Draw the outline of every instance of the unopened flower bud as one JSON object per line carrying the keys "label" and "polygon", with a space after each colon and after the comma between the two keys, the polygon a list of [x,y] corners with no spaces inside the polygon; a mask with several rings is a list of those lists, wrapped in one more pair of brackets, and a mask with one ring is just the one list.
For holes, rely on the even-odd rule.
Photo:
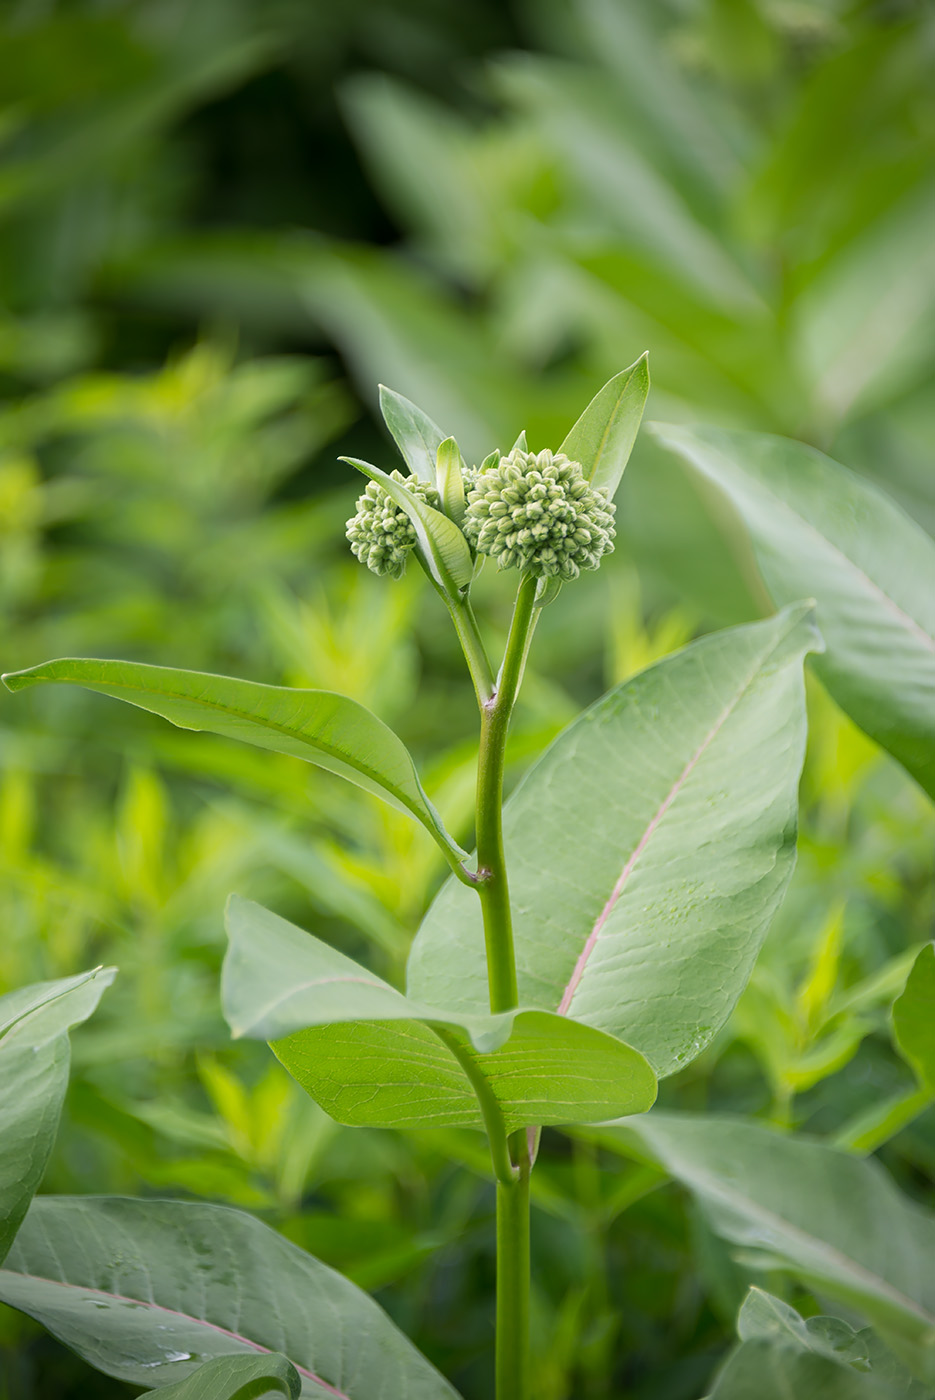
{"label": "unopened flower bud", "polygon": [[467,493],[467,508],[461,528],[477,552],[497,557],[500,568],[515,567],[541,577],[576,578],[581,570],[597,568],[602,556],[614,548],[613,503],[587,483],[580,465],[561,454],[545,450],[536,454],[517,448],[494,464],[483,468]]}
{"label": "unopened flower bud", "polygon": [[[385,490],[376,481],[370,481],[357,502],[356,514],[347,522],[346,532],[353,554],[374,573],[399,578],[404,572],[409,553],[417,542],[415,530],[407,514],[393,502]],[[405,476],[395,469],[389,475],[412,493],[437,509],[441,503],[438,490],[414,476]]]}

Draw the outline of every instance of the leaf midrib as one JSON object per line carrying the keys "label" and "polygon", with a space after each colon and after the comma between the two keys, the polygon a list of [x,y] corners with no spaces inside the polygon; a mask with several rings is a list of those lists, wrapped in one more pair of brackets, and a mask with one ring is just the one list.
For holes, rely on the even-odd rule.
{"label": "leaf midrib", "polygon": [[[325,742],[305,737],[300,731],[267,718],[258,719],[252,715],[219,701],[186,695],[169,690],[126,682],[91,681],[71,678],[48,677],[53,680],[65,679],[69,683],[83,685],[89,688],[104,686],[119,690],[128,690],[143,694],[151,693],[161,698],[186,701],[237,719],[245,720],[304,743],[312,750],[316,748],[373,780],[378,786],[390,792],[410,810],[422,817],[416,805],[403,790],[390,785],[380,774],[363,764],[356,762],[344,752]],[[305,690],[271,686],[238,678],[208,673],[190,673],[204,676],[206,680],[232,681],[241,685],[256,685],[260,691],[280,693],[287,696],[308,695],[320,695],[346,702],[350,699],[335,692],[321,690]],[[370,714],[361,706],[365,716],[382,725],[378,717]],[[413,779],[418,789],[420,784],[413,768]],[[386,727],[389,734],[401,744],[394,732]],[[46,680],[46,677],[37,677],[36,681]]]}
{"label": "leaf midrib", "polygon": [[[179,1318],[241,1343],[255,1351],[264,1354],[273,1354],[273,1350],[225,1327],[152,1301],[121,1295],[92,1286],[80,1285],[23,1272],[0,1269],[0,1278],[23,1279],[76,1292],[89,1293],[114,1301],[124,1302],[166,1315]],[[338,1400],[352,1400],[352,1397],[332,1386],[321,1377],[289,1358],[296,1369],[301,1375],[317,1384]]]}
{"label": "leaf midrib", "polygon": [[[935,1327],[935,1315],[872,1270],[836,1247],[792,1223],[785,1217],[732,1188],[729,1192],[719,1179],[702,1169],[694,1168],[682,1179],[696,1189],[715,1198],[733,1212],[738,1212],[738,1200],[746,1209],[746,1213],[763,1221],[767,1226],[783,1232],[802,1242],[834,1265],[842,1267],[866,1281],[873,1293],[880,1298],[893,1303],[922,1322],[927,1327]],[[792,1257],[787,1254],[793,1268],[800,1267]],[[668,1171],[673,1169],[661,1158]]]}
{"label": "leaf midrib", "polygon": [[575,994],[586,972],[588,963],[599,941],[603,929],[623,894],[626,885],[636,866],[688,778],[750,688],[759,673],[778,649],[785,636],[776,640],[762,656],[726,706],[678,776],[664,799],[648,823],[632,852],[628,857],[608,899],[595,922],[563,992],[557,1011],[561,1015],[568,1015]]}
{"label": "leaf midrib", "polygon": [[[916,636],[926,649],[935,653],[935,637],[931,636],[924,626],[903,609],[862,567],[792,505],[777,494],[773,488],[759,478],[753,479],[771,502],[783,509],[833,555],[844,562],[847,567],[904,625],[907,631]],[[723,452],[714,446],[713,450],[721,460],[727,462],[729,471],[732,464]],[[915,523],[907,517],[907,522],[911,527]]]}

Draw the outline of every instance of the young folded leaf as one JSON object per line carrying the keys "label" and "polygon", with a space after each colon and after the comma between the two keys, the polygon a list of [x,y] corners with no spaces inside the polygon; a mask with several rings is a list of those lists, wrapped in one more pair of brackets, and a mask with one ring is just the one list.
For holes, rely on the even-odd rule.
{"label": "young folded leaf", "polygon": [[385,421],[411,473],[426,483],[434,486],[436,482],[436,464],[438,448],[446,436],[429,416],[408,399],[385,386],[379,385],[380,406]]}
{"label": "young folded leaf", "polygon": [[42,1177],[53,1145],[67,1086],[70,1058],[68,1030],[86,1020],[94,1011],[104,990],[113,982],[115,968],[94,970],[74,977],[32,985],[0,997],[0,1264],[4,1259]]}
{"label": "young folded leaf", "polygon": [[657,438],[726,495],[748,528],[765,584],[778,605],[806,595],[817,599],[817,620],[828,649],[814,665],[835,700],[875,740],[901,762],[931,797],[935,797],[935,542],[883,492],[813,448],[781,438],[747,432],[653,424]]}
{"label": "young folded leaf", "polygon": [[190,1378],[154,1391],[148,1391],[139,1400],[148,1400],[157,1396],[162,1400],[277,1400],[281,1397],[296,1400],[302,1395],[302,1380],[292,1363],[285,1357],[272,1354],[259,1357],[240,1356],[216,1358],[199,1367]]}
{"label": "young folded leaf", "polygon": [[391,729],[357,701],[331,692],[280,687],[227,677],[131,662],[83,659],[59,659],[2,677],[6,687],[14,692],[43,682],[74,683],[162,716],[178,727],[212,733],[299,758],[338,774],[420,820],[454,865],[466,856],[445,829],[440,817],[426,796],[407,748]]}
{"label": "young folded leaf", "polygon": [[437,485],[445,514],[460,528],[465,509],[465,489],[463,475],[464,464],[457,444],[454,438],[448,438],[439,446],[436,465]]}
{"label": "young folded leaf", "polygon": [[407,514],[416,533],[416,550],[430,577],[448,596],[455,597],[471,582],[474,565],[467,541],[455,523],[401,483],[371,464],[355,458],[342,457],[338,459],[354,467],[382,487],[396,506]]}
{"label": "young folded leaf", "polygon": [[[782,899],[794,862],[798,782],[806,743],[803,656],[820,645],[808,605],[798,605],[767,621],[714,634],[667,658],[608,694],[558,736],[504,808],[504,837],[514,905],[520,913],[514,930],[520,1002],[572,1016],[634,1045],[662,1077],[685,1065],[707,1045],[726,1020],[745,985],[773,914]],[[425,917],[410,956],[408,990],[411,997],[470,1013],[486,1005],[487,985],[483,935],[475,902],[449,881]]]}
{"label": "young folded leaf", "polygon": [[629,1112],[645,1112],[655,1099],[655,1079],[646,1061],[623,1042],[565,1017],[532,1009],[466,1016],[411,1000],[336,950],[260,906],[234,896],[228,906],[227,922],[230,944],[221,981],[224,1012],[234,1034],[268,1040],[288,1071],[333,1116],[343,1123],[398,1127],[467,1125],[492,1127],[500,1138],[520,1126],[599,1121],[615,1114],[611,1104],[627,1102]]}
{"label": "young folded leaf", "polygon": [[648,355],[644,354],[640,359],[606,383],[578,419],[559,448],[560,453],[581,464],[586,478],[592,487],[603,492],[610,501],[615,495],[635,441],[650,388]]}
{"label": "young folded leaf", "polygon": [[193,1377],[200,1363],[221,1356],[282,1353],[300,1375],[302,1400],[371,1400],[379,1394],[414,1400],[458,1400],[455,1391],[370,1298],[349,1281],[248,1214],[214,1205],[101,1197],[40,1197],[33,1203],[0,1275],[0,1299],[41,1322],[49,1331],[102,1372],[133,1384],[158,1387]]}

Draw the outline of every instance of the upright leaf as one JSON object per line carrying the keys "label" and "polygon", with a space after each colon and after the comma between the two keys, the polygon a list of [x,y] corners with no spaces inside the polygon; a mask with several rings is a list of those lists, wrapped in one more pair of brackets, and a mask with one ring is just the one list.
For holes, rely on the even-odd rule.
{"label": "upright leaf", "polygon": [[2,677],[6,687],[13,691],[48,682],[73,683],[122,700],[166,718],[178,727],[208,732],[300,758],[338,774],[417,818],[451,856],[462,856],[424,792],[408,749],[391,729],[357,701],[331,692],[286,688],[215,675],[123,661],[80,659],[59,659]]}
{"label": "upright leaf", "polygon": [[935,797],[935,542],[880,491],[819,451],[785,439],[752,433],[657,424],[653,428],[660,441],[726,494],[748,528],[765,583],[778,605],[808,594],[817,600],[817,619],[828,648],[815,667],[834,698],[867,733],[897,758],[931,796]]}
{"label": "upright leaf", "polygon": [[385,386],[379,385],[380,406],[385,421],[411,473],[424,482],[434,485],[436,477],[436,461],[438,448],[446,436],[429,416],[408,399]]}
{"label": "upright leaf", "polygon": [[904,991],[896,1000],[893,1007],[893,1023],[895,1040],[900,1051],[915,1072],[921,1086],[935,1096],[935,944],[928,942],[918,955],[909,974]]}
{"label": "upright leaf", "polygon": [[111,1198],[37,1198],[0,1273],[0,1299],[33,1317],[97,1369],[130,1383],[161,1386],[190,1379],[201,1363],[215,1357],[282,1353],[301,1377],[301,1396],[311,1400],[366,1400],[380,1395],[419,1400],[456,1400],[456,1392],[418,1352],[375,1303],[350,1282],[247,1214],[219,1206]]}
{"label": "upright leaf", "polygon": [[140,1400],[157,1396],[162,1400],[275,1400],[279,1397],[298,1400],[302,1393],[302,1380],[292,1363],[285,1357],[271,1354],[254,1358],[249,1356],[218,1357],[200,1366],[189,1378],[154,1391],[148,1391]]}
{"label": "upright leaf", "polygon": [[835,1298],[864,1315],[917,1376],[931,1384],[935,1378],[935,1218],[898,1192],[888,1175],[875,1161],[863,1160],[816,1141],[780,1135],[760,1125],[727,1119],[655,1113],[596,1131],[602,1142],[647,1156],[697,1195],[716,1231],[745,1250],[747,1260],[759,1258],[765,1267],[785,1267],[822,1294]]}
{"label": "upright leaf", "polygon": [[581,464],[592,486],[605,492],[609,500],[615,495],[636,438],[649,390],[648,355],[644,353],[633,365],[618,374],[604,385],[576,422],[561,445],[560,451]]}
{"label": "upright leaf", "polygon": [[614,1115],[613,1104],[627,1103],[629,1112],[644,1112],[655,1098],[655,1078],[643,1057],[613,1037],[553,1013],[531,1010],[463,1016],[411,1000],[341,953],[256,904],[235,897],[230,901],[227,918],[230,946],[223,972],[223,1011],[234,1033],[269,1040],[284,1066],[331,1115],[343,1123],[400,1127],[490,1124],[491,1113],[501,1135],[523,1126],[597,1121]]}
{"label": "upright leaf", "polygon": [[[786,888],[794,858],[798,782],[806,738],[802,657],[818,643],[809,608],[798,605],[773,619],[706,637],[612,691],[565,729],[525,779],[504,811],[505,844],[515,913],[515,939],[520,1003],[560,1012],[620,1037],[644,1054],[659,1075],[671,1073],[699,1053],[724,1023],[745,984],[768,926]],[[466,1012],[486,1007],[486,969],[480,915],[470,891],[449,881],[429,911],[413,947],[409,970],[409,995]]]}
{"label": "upright leaf", "polygon": [[454,595],[470,583],[474,567],[467,541],[458,526],[444,514],[428,504],[386,473],[368,463],[356,458],[344,457],[339,458],[381,485],[396,505],[408,515],[416,533],[419,555],[434,582],[449,594]]}
{"label": "upright leaf", "polygon": [[115,969],[100,969],[74,977],[37,984],[0,997],[0,1262],[4,1259],[43,1175],[54,1142],[68,1080],[70,1057],[68,1029],[88,1019],[115,974]]}

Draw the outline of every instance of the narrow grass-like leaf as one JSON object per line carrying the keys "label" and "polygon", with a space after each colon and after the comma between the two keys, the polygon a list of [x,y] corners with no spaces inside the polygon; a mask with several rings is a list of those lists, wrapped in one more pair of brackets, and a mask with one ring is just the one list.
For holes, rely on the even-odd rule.
{"label": "narrow grass-like leaf", "polygon": [[656,1113],[595,1131],[600,1141],[649,1158],[696,1194],[716,1231],[767,1267],[784,1267],[825,1296],[834,1297],[865,1316],[916,1375],[930,1384],[935,1381],[935,1218],[900,1193],[877,1162],[860,1159],[817,1141],[780,1135],[762,1126],[737,1120]]}
{"label": "narrow grass-like leaf", "polygon": [[205,731],[299,758],[332,771],[419,819],[451,857],[459,859],[464,855],[448,833],[421,786],[411,755],[396,734],[370,711],[352,699],[326,691],[287,688],[209,674],[117,660],[59,659],[2,677],[8,689],[15,691],[46,682],[74,683],[162,716],[180,728]]}
{"label": "narrow grass-like leaf", "polygon": [[70,1057],[68,1030],[89,1018],[115,974],[115,969],[100,969],[74,977],[37,984],[0,997],[0,1263],[4,1258],[40,1182],[54,1142],[68,1080]]}
{"label": "narrow grass-like leaf", "polygon": [[395,504],[409,516],[415,530],[419,554],[433,580],[450,595],[454,596],[471,582],[474,566],[467,540],[454,522],[377,467],[356,458],[343,457],[339,458],[381,485]]}
{"label": "narrow grass-like leaf", "polygon": [[97,1369],[128,1382],[152,1387],[189,1379],[201,1363],[218,1356],[283,1354],[299,1372],[304,1400],[371,1400],[380,1396],[425,1400],[456,1400],[456,1392],[420,1354],[375,1303],[350,1282],[249,1215],[223,1207],[202,1204],[121,1199],[40,1197],[34,1202],[0,1274],[0,1299],[33,1317]]}
{"label": "narrow grass-like leaf", "polygon": [[446,436],[428,415],[408,399],[382,384],[379,388],[380,407],[385,421],[411,473],[428,484],[435,485],[437,450]]}
{"label": "narrow grass-like leaf", "polygon": [[648,354],[644,354],[640,359],[606,383],[584,411],[566,437],[559,450],[572,460],[580,463],[592,487],[602,490],[610,500],[616,493],[638,432],[650,386],[648,367]]}
{"label": "narrow grass-like leaf", "polygon": [[828,649],[815,667],[833,697],[870,736],[896,757],[931,796],[935,797],[935,542],[881,491],[818,451],[786,439],[752,433],[657,424],[652,427],[659,440],[727,495],[748,529],[765,583],[778,605],[806,595],[817,599],[817,620]]}
{"label": "narrow grass-like leaf", "polygon": [[272,1354],[258,1357],[243,1356],[217,1357],[200,1366],[189,1379],[147,1393],[141,1400],[157,1396],[162,1400],[276,1400],[280,1397],[298,1400],[302,1393],[302,1381],[294,1366],[286,1357]]}
{"label": "narrow grass-like leaf", "polygon": [[234,1034],[269,1040],[286,1069],[340,1122],[394,1127],[480,1125],[492,1111],[504,1133],[522,1126],[592,1122],[611,1116],[610,1103],[628,1102],[630,1112],[644,1112],[655,1098],[655,1078],[643,1057],[616,1038],[554,1013],[522,1009],[497,1015],[461,1015],[409,999],[357,963],[257,904],[235,897],[230,901],[227,919],[230,945],[223,972],[223,1009]]}
{"label": "narrow grass-like leaf", "polygon": [[[711,1041],[738,999],[790,876],[794,858],[798,781],[806,741],[802,656],[819,645],[808,606],[798,605],[767,621],[708,636],[610,692],[559,735],[504,808],[504,833],[515,915],[514,933],[520,1002],[563,1013],[608,1032],[641,1050],[660,1076],[683,1066]],[[469,891],[449,880],[427,915],[410,957],[408,990],[411,997],[468,1013],[486,1007],[486,965],[480,916]]]}
{"label": "narrow grass-like leaf", "polygon": [[896,1000],[893,1007],[893,1024],[895,1040],[900,1051],[915,1072],[921,1086],[935,1096],[935,944],[929,943],[921,950],[909,974],[904,991]]}

